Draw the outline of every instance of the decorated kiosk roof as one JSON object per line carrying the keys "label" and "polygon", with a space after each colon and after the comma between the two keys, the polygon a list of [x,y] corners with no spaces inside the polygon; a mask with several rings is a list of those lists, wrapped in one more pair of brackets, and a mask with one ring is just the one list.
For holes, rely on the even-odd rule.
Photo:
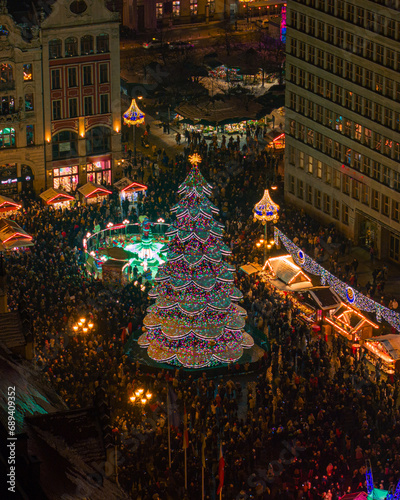
{"label": "decorated kiosk roof", "polygon": [[124,192],[134,191],[133,192],[143,191],[147,190],[147,186],[145,185],[132,180],[126,177],[123,177],[123,178],[114,183],[114,187],[116,187],[119,191]]}
{"label": "decorated kiosk roof", "polygon": [[104,187],[104,186],[90,182],[89,182],[82,186],[83,187],[78,188],[78,191],[86,198],[90,198],[98,196],[105,196],[113,193],[109,190]]}
{"label": "decorated kiosk roof", "polygon": [[6,212],[15,211],[21,208],[23,206],[22,205],[14,201],[14,200],[1,195],[0,196],[0,212]]}
{"label": "decorated kiosk roof", "polygon": [[61,203],[67,201],[76,199],[73,196],[62,190],[51,188],[49,188],[49,189],[40,194],[40,196],[46,204],[52,204]]}
{"label": "decorated kiosk roof", "polygon": [[32,237],[22,228],[14,221],[9,219],[0,219],[0,250],[6,250],[11,249],[16,247],[20,247],[33,246]]}

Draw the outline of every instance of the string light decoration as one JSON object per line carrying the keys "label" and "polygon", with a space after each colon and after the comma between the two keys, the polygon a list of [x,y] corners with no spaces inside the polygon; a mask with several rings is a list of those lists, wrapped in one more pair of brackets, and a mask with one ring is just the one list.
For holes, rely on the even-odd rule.
{"label": "string light decoration", "polygon": [[350,288],[348,284],[340,280],[312,259],[296,245],[281,231],[276,226],[274,238],[281,241],[287,250],[292,256],[294,261],[307,272],[321,277],[321,284],[331,286],[334,290],[343,300],[347,301],[360,310],[375,314],[378,322],[381,322],[383,318],[398,331],[400,331],[400,314],[378,303],[372,299],[366,296],[354,289]]}
{"label": "string light decoration", "polygon": [[[264,226],[264,241],[267,242],[268,240],[268,236],[267,223],[271,221],[275,224],[279,218],[279,205],[275,204],[272,200],[269,193],[269,189],[266,189],[262,198],[254,207],[253,212],[254,221],[260,220]],[[264,264],[266,261],[266,246],[264,243]]]}
{"label": "string light decoration", "polygon": [[144,123],[145,119],[145,115],[139,108],[137,104],[135,99],[132,99],[132,100],[131,104],[129,108],[123,115],[124,124],[129,126],[133,125],[134,126]]}
{"label": "string light decoration", "polygon": [[154,286],[148,295],[156,301],[148,308],[144,323],[145,331],[138,340],[140,346],[147,349],[148,356],[158,362],[164,362],[189,368],[199,368],[235,362],[242,356],[244,348],[251,348],[254,344],[253,338],[244,331],[246,311],[236,303],[244,296],[234,285],[234,267],[223,260],[232,252],[222,241],[223,225],[212,217],[220,212],[208,199],[213,189],[206,181],[197,167],[202,158],[194,154],[189,159],[193,166],[188,176],[179,188],[178,192],[182,197],[179,203],[170,210],[176,215],[176,219],[170,226],[166,234],[170,239],[166,247],[167,261],[159,267]]}

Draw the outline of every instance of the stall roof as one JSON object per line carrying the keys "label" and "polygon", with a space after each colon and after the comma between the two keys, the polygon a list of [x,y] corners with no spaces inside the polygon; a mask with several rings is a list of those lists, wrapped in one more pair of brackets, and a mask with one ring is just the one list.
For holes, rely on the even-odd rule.
{"label": "stall roof", "polygon": [[114,183],[114,187],[116,187],[119,191],[123,192],[134,191],[134,192],[143,191],[147,190],[147,186],[136,181],[132,181],[132,180],[126,177],[123,177],[123,178]]}
{"label": "stall roof", "polygon": [[326,317],[325,319],[328,323],[342,331],[346,335],[351,335],[356,334],[366,323],[374,328],[378,329],[380,325],[378,325],[367,318],[359,311],[348,304],[342,302],[334,312],[331,319]]}
{"label": "stall roof", "polygon": [[23,206],[12,199],[0,195],[0,212],[7,212],[20,209]]}
{"label": "stall roof", "polygon": [[108,190],[104,186],[100,185],[90,182],[89,182],[82,186],[83,187],[78,188],[78,191],[86,198],[90,198],[101,195],[105,195],[112,194],[112,191]]}
{"label": "stall roof", "polygon": [[9,219],[0,219],[0,250],[6,250],[17,247],[33,246],[32,237],[14,221]]}
{"label": "stall roof", "polygon": [[47,204],[54,204],[59,203],[70,200],[75,200],[74,196],[73,196],[62,190],[51,188],[49,188],[49,189],[40,194],[40,196],[44,201]]}
{"label": "stall roof", "polygon": [[251,263],[253,264],[247,264],[240,267],[240,269],[249,275],[259,272],[262,270],[262,266],[256,263]]}
{"label": "stall roof", "polygon": [[310,296],[312,300],[314,300],[320,310],[328,310],[337,308],[341,303],[341,299],[331,287],[327,286],[320,286],[318,287],[314,287],[306,291],[306,294]]}
{"label": "stall roof", "polygon": [[310,278],[302,271],[300,267],[296,265],[290,255],[283,255],[278,257],[274,257],[267,260],[263,268],[267,270],[272,274],[273,279],[272,280],[274,285],[278,288],[284,290],[295,291],[306,288],[310,288],[313,286]]}
{"label": "stall roof", "polygon": [[394,334],[385,335],[368,339],[368,342],[378,342],[382,344],[385,349],[390,355],[394,360],[400,359],[400,335]]}

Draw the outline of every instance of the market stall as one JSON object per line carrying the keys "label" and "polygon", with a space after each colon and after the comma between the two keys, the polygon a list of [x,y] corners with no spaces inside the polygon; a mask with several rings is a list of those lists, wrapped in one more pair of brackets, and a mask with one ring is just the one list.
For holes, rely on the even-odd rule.
{"label": "market stall", "polygon": [[240,269],[241,270],[247,274],[250,275],[257,273],[261,271],[262,271],[262,266],[256,263],[248,263],[248,264],[241,266]]}
{"label": "market stall", "polygon": [[373,337],[369,339],[365,340],[362,347],[366,350],[367,358],[374,366],[379,361],[383,370],[389,374],[393,374],[395,371],[400,372],[400,336],[396,334],[390,334],[377,337]]}
{"label": "market stall", "polygon": [[14,201],[13,199],[0,195],[0,216],[5,216],[20,209],[22,205]]}
{"label": "market stall", "polygon": [[300,303],[310,308],[314,313],[314,323],[320,326],[321,331],[322,323],[325,317],[330,315],[330,312],[335,310],[341,305],[341,299],[331,287],[327,286],[318,286],[306,290],[299,293],[297,297]]}
{"label": "market stall", "polygon": [[140,193],[144,194],[147,189],[147,186],[136,181],[133,181],[127,177],[123,177],[123,178],[114,183],[114,187],[117,188],[120,194],[120,198],[121,202],[128,200],[133,205],[138,199]]}
{"label": "market stall", "polygon": [[76,199],[71,195],[60,189],[49,188],[49,189],[40,194],[40,197],[43,201],[45,205],[52,205],[56,208],[62,208],[62,209],[70,207],[72,202]]}
{"label": "market stall", "polygon": [[84,185],[77,190],[81,194],[83,201],[87,204],[96,203],[100,203],[108,199],[108,196],[113,192],[100,185],[96,184],[89,182]]}
{"label": "market stall", "polygon": [[277,257],[269,258],[264,265],[264,269],[269,276],[270,283],[280,290],[293,292],[310,288],[313,286],[310,278],[302,271],[300,267],[296,265],[290,255],[283,255]]}
{"label": "market stall", "polygon": [[0,219],[0,250],[9,250],[18,247],[22,247],[33,246],[32,237],[22,228],[13,220],[2,218],[4,219]]}
{"label": "market stall", "polygon": [[276,130],[272,130],[266,135],[267,143],[267,148],[272,152],[284,152],[285,148],[285,133],[281,131]]}
{"label": "market stall", "polygon": [[343,337],[350,343],[352,347],[355,345],[359,347],[358,341],[372,338],[374,329],[379,329],[379,325],[378,325],[367,318],[358,310],[349,305],[342,302],[335,311],[332,312],[330,317],[326,316],[324,321],[331,326],[332,331],[339,334]]}

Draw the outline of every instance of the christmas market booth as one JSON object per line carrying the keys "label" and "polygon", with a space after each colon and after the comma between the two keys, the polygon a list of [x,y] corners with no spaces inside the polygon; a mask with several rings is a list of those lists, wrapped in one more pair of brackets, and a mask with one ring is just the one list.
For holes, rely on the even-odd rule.
{"label": "christmas market booth", "polygon": [[9,250],[18,247],[24,247],[33,246],[32,237],[22,228],[18,225],[15,221],[3,218],[5,219],[0,219],[0,251]]}
{"label": "christmas market booth", "polygon": [[265,263],[264,268],[269,278],[270,283],[279,290],[290,292],[298,292],[298,291],[313,287],[311,280],[302,270],[299,266],[297,266],[290,255],[281,255],[281,256],[270,258]]}
{"label": "christmas market booth", "polygon": [[267,143],[267,147],[270,152],[279,152],[283,153],[285,149],[285,133],[275,130],[273,130],[268,133],[266,137]]}
{"label": "christmas market booth", "polygon": [[366,317],[358,310],[349,305],[342,302],[335,311],[332,312],[330,317],[326,316],[324,321],[331,327],[327,330],[327,334],[336,333],[345,338],[349,345],[349,347],[354,347],[359,348],[359,341],[371,338],[373,335],[374,329],[379,329],[379,325],[373,322]]}
{"label": "christmas market booth", "polygon": [[256,263],[247,263],[247,264],[240,267],[240,270],[246,273],[247,275],[251,275],[259,272],[262,271],[262,267],[260,264]]}
{"label": "christmas market booth", "polygon": [[50,188],[39,195],[43,201],[45,205],[53,205],[55,209],[62,208],[62,209],[70,207],[72,202],[76,199],[71,195],[64,191],[59,189]]}
{"label": "christmas market booth", "polygon": [[5,216],[20,209],[22,205],[14,201],[13,199],[0,195],[0,216],[4,217]]}
{"label": "christmas market booth", "polygon": [[104,200],[108,200],[108,196],[113,192],[101,185],[89,182],[84,185],[77,190],[81,195],[83,200],[86,204],[99,203],[103,202]]}
{"label": "christmas market booth", "polygon": [[306,320],[306,322],[312,322],[314,331],[318,332],[324,329],[323,324],[325,317],[330,315],[330,313],[338,308],[341,304],[341,299],[331,287],[327,286],[318,286],[299,292],[296,297],[300,310],[300,318]]}
{"label": "christmas market booth", "polygon": [[114,183],[114,187],[119,191],[120,195],[120,199],[121,203],[127,200],[130,204],[134,204],[138,199],[140,193],[144,194],[147,189],[147,186],[136,181],[134,181],[124,176],[123,178]]}
{"label": "christmas market booth", "polygon": [[365,340],[362,347],[366,350],[367,359],[375,366],[379,362],[384,371],[389,374],[393,374],[396,372],[400,372],[400,336],[397,334],[390,334],[377,337],[373,337]]}

